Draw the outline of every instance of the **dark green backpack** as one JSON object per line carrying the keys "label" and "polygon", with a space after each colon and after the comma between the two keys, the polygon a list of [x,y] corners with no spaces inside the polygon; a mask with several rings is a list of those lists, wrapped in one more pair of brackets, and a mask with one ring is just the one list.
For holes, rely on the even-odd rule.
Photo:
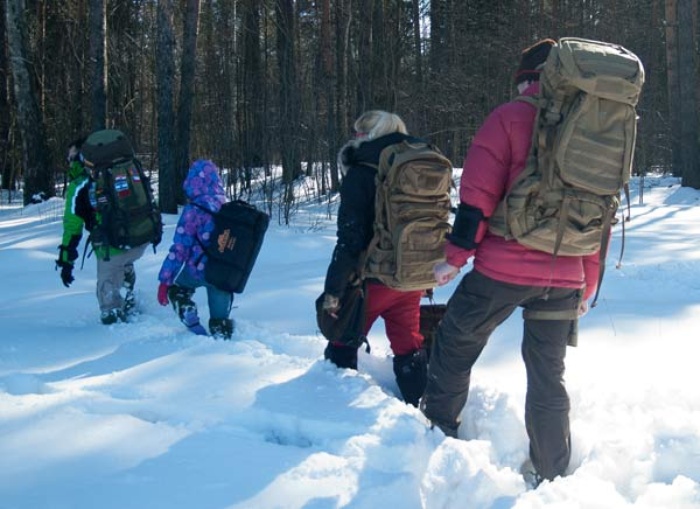
{"label": "dark green backpack", "polygon": [[131,144],[125,135],[119,130],[101,130],[93,133],[86,139],[81,150],[85,165],[91,172],[94,183],[94,196],[92,200],[97,213],[97,224],[91,233],[91,242],[95,248],[111,246],[120,249],[127,249],[149,243],[155,247],[162,239],[162,218],[154,199],[149,180],[144,173]]}

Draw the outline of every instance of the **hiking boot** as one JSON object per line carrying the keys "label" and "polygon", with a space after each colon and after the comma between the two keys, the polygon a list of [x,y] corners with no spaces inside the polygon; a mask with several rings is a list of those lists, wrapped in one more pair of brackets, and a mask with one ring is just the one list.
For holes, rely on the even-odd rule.
{"label": "hiking boot", "polygon": [[430,428],[431,430],[437,427],[447,437],[458,439],[458,433],[460,422],[458,421],[450,424],[437,420],[430,416],[428,412],[426,412],[426,398],[425,396],[420,399],[419,405],[419,409],[428,420],[430,423]]}
{"label": "hiking boot", "polygon": [[329,342],[324,351],[324,358],[331,361],[333,363],[339,368],[350,369],[357,370],[358,362],[358,355],[356,347],[350,347],[343,345],[339,345]]}
{"label": "hiking boot", "polygon": [[127,318],[137,315],[136,305],[135,298],[133,294],[126,294],[128,295],[124,298],[123,313]]}
{"label": "hiking boot", "polygon": [[180,320],[188,329],[196,334],[202,335],[206,335],[206,331],[200,322],[196,303],[192,300],[195,290],[176,285],[171,285],[168,289],[168,297],[174,309]]}
{"label": "hiking boot", "polygon": [[532,462],[529,458],[520,466],[520,472],[522,476],[524,481],[528,487],[532,489],[536,489],[540,485],[544,479],[541,475],[539,475]]}
{"label": "hiking boot", "polygon": [[133,292],[135,286],[136,278],[136,274],[133,265],[128,265],[130,266],[125,267],[124,276],[124,280],[122,285],[126,290],[128,292]]}
{"label": "hiking boot", "polygon": [[393,368],[397,383],[403,398],[406,403],[417,407],[420,399],[425,389],[427,382],[427,354],[425,350],[421,348],[410,354],[402,355],[398,355],[393,358]]}
{"label": "hiking boot", "polygon": [[209,325],[210,335],[216,339],[222,339],[226,340],[231,339],[233,333],[234,327],[234,323],[232,319],[209,319]]}
{"label": "hiking boot", "polygon": [[122,308],[123,312],[126,317],[134,316],[137,312],[136,307],[136,302],[134,293],[128,290],[124,298],[124,303]]}
{"label": "hiking boot", "polygon": [[199,323],[196,303],[191,299],[194,294],[194,290],[175,285],[171,285],[168,289],[168,298],[180,320],[187,326],[192,325],[195,321]]}
{"label": "hiking boot", "polygon": [[103,311],[100,316],[101,322],[105,325],[110,325],[115,323],[119,321],[126,321],[125,316],[122,310],[116,309],[111,309],[113,310]]}
{"label": "hiking boot", "polygon": [[132,265],[125,268],[124,279],[122,286],[125,290],[124,303],[122,309],[124,314],[127,318],[136,314],[136,304],[134,290],[136,279],[136,274]]}

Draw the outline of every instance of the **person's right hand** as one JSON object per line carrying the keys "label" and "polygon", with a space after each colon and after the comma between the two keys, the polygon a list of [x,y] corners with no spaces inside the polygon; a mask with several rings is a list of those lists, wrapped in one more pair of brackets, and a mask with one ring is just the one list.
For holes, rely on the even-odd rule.
{"label": "person's right hand", "polygon": [[452,265],[446,262],[440,262],[434,266],[433,271],[434,276],[436,281],[439,286],[443,286],[455,278],[460,271],[460,268]]}
{"label": "person's right hand", "polygon": [[170,285],[164,283],[160,283],[158,290],[157,298],[159,303],[163,306],[167,306],[169,304],[168,291]]}
{"label": "person's right hand", "polygon": [[337,313],[340,308],[339,298],[335,296],[329,294],[325,294],[323,304],[323,310],[333,317],[337,319]]}
{"label": "person's right hand", "polygon": [[588,301],[585,300],[580,303],[578,310],[578,314],[579,318],[584,317],[582,316],[586,315],[589,310],[589,306]]}

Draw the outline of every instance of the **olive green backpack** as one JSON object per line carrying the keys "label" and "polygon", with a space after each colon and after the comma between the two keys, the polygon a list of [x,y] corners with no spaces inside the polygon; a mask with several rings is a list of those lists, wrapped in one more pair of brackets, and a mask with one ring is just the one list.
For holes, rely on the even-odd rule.
{"label": "olive green backpack", "polygon": [[[161,241],[163,228],[161,214],[153,195],[149,179],[145,174],[129,140],[121,131],[112,129],[98,130],[91,134],[82,145],[81,152],[85,166],[89,169],[94,183],[92,200],[97,214],[97,224],[91,232],[90,240],[94,248],[112,247],[119,249],[127,249],[149,243],[155,247]],[[109,250],[105,249],[106,257],[109,257]]]}
{"label": "olive green backpack", "polygon": [[558,256],[582,256],[601,252],[601,281],[611,226],[615,223],[621,190],[626,189],[630,178],[636,139],[637,114],[635,109],[644,81],[644,70],[638,56],[618,45],[577,38],[562,38],[552,49],[541,71],[539,96],[517,98],[537,107],[531,150],[526,167],[516,179],[489,221],[489,229],[494,233],[517,241],[523,245]]}

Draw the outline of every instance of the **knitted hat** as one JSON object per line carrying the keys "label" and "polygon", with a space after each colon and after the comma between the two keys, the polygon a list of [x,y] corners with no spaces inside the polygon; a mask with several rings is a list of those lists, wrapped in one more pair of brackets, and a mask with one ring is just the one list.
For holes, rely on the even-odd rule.
{"label": "knitted hat", "polygon": [[521,54],[520,64],[515,74],[515,84],[517,85],[526,81],[535,81],[539,80],[540,66],[546,61],[551,49],[557,43],[552,39],[547,38],[539,41],[531,46],[523,50]]}

